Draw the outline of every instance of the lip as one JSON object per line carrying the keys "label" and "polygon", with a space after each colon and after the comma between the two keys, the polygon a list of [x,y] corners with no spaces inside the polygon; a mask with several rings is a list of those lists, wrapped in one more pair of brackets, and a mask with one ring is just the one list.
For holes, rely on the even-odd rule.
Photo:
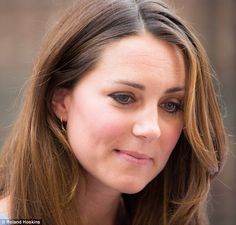
{"label": "lip", "polygon": [[129,162],[140,165],[144,165],[149,164],[152,160],[153,159],[149,156],[145,154],[134,151],[130,151],[124,150],[115,149],[115,152],[120,158],[124,159]]}

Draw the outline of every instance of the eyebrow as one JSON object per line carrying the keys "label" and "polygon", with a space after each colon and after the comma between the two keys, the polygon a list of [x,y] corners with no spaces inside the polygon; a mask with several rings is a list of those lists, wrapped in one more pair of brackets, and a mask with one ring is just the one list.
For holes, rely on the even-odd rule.
{"label": "eyebrow", "polygon": [[175,93],[176,92],[180,92],[185,90],[185,89],[184,85],[183,87],[174,87],[166,90],[165,93],[166,94]]}
{"label": "eyebrow", "polygon": [[144,85],[133,82],[122,80],[117,80],[119,81],[115,81],[115,83],[126,85],[137,89],[144,90],[146,89]]}
{"label": "eyebrow", "polygon": [[[144,90],[147,88],[143,85],[138,83],[122,80],[119,80],[114,82],[115,83],[126,85],[137,89]],[[166,90],[165,93],[166,94],[174,93],[176,92],[180,92],[185,90],[185,87],[183,86],[179,86],[181,87],[174,87]]]}

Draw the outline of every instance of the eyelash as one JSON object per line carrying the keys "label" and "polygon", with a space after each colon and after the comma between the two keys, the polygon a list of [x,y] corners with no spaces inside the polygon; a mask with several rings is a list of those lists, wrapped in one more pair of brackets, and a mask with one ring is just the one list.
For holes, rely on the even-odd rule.
{"label": "eyelash", "polygon": [[174,114],[180,111],[183,111],[183,105],[182,103],[178,103],[169,101],[168,102],[161,104],[162,109],[163,108],[166,108],[168,104],[172,104],[170,105],[174,106],[174,109],[168,110],[169,109],[164,109],[167,110],[165,111],[171,114]]}
{"label": "eyelash", "polygon": [[[115,93],[108,95],[115,100],[117,102],[122,105],[128,105],[136,102],[136,100],[134,96],[130,94],[126,93]],[[179,103],[171,101],[167,101],[167,102],[161,104],[161,106],[167,113],[174,114],[178,112],[183,110],[183,103],[181,102]],[[168,109],[166,108],[170,106],[171,103],[172,108],[174,105],[174,109]],[[124,99],[121,99],[122,98]]]}
{"label": "eyelash", "polygon": [[[124,93],[115,93],[108,95],[111,97],[117,102],[123,105],[128,105],[134,103],[136,101],[135,97],[130,94]],[[121,97],[125,97],[127,98],[125,102],[124,99],[122,101]]]}

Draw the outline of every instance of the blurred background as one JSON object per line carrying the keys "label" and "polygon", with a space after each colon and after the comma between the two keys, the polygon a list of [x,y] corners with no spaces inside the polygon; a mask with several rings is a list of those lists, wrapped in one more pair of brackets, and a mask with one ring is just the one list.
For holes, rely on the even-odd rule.
{"label": "blurred background", "polygon": [[[178,14],[185,18],[194,29],[208,52],[211,64],[216,72],[220,85],[220,93],[225,105],[224,118],[230,142],[230,150],[228,154],[227,162],[221,175],[214,181],[209,202],[209,214],[212,225],[236,225],[236,176],[234,171],[236,170],[235,142],[236,126],[236,105],[234,100],[236,85],[236,12],[236,0],[165,0],[174,7]],[[0,146],[1,146],[15,119],[20,109],[25,85],[30,75],[40,47],[43,37],[57,19],[62,14],[64,9],[74,1],[67,0],[0,0]]]}

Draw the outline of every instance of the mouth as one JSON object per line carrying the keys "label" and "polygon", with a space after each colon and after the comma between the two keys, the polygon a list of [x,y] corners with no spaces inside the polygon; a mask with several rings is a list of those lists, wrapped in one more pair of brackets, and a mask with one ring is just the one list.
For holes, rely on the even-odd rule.
{"label": "mouth", "polygon": [[146,165],[150,163],[151,163],[152,159],[152,158],[145,154],[139,153],[140,152],[131,151],[121,150],[115,149],[115,152],[120,158],[125,160],[131,163],[133,163],[139,165]]}

